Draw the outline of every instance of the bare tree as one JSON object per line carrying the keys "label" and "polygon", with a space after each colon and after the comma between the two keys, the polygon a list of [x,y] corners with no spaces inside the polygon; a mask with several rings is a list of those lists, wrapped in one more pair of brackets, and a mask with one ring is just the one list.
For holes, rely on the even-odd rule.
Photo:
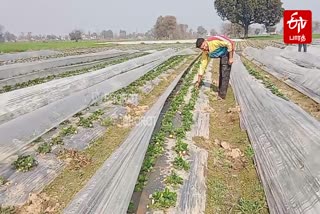
{"label": "bare tree", "polygon": [[213,36],[217,35],[218,34],[216,30],[215,29],[211,29],[210,31],[210,35]]}
{"label": "bare tree", "polygon": [[197,33],[199,37],[203,37],[207,35],[208,32],[207,31],[203,26],[199,26],[197,29]]}
{"label": "bare tree", "polygon": [[109,31],[103,30],[100,35],[103,39],[113,39],[114,35],[112,30],[107,30]]}
{"label": "bare tree", "polygon": [[83,32],[80,30],[75,30],[70,33],[69,34],[71,40],[75,40],[77,42],[82,39]]}
{"label": "bare tree", "polygon": [[4,42],[5,41],[4,34],[4,26],[0,25],[0,42]]}
{"label": "bare tree", "polygon": [[119,36],[121,39],[125,39],[127,36],[127,34],[125,30],[120,30],[119,35]]}
{"label": "bare tree", "polygon": [[312,29],[313,33],[319,33],[320,31],[320,21],[313,21],[312,24]]}
{"label": "bare tree", "polygon": [[221,29],[221,33],[230,37],[241,37],[241,36],[244,32],[244,30],[241,25],[230,23],[231,22],[226,22],[222,24]]}
{"label": "bare tree", "polygon": [[161,16],[159,17],[158,17],[157,21],[154,27],[154,36],[158,39],[173,39],[177,34],[176,32],[178,27],[177,26],[177,21],[175,16],[167,16],[163,17]]}
{"label": "bare tree", "polygon": [[7,31],[6,33],[5,31],[4,38],[5,40],[9,42],[16,41],[17,39],[17,37],[13,34]]}

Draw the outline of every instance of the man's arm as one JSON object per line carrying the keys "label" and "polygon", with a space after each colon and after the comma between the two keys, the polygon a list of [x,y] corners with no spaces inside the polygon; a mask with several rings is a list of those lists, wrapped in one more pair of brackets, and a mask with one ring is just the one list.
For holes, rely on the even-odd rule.
{"label": "man's arm", "polygon": [[199,86],[203,76],[208,64],[209,59],[208,59],[209,57],[207,52],[202,52],[202,56],[201,63],[198,73],[198,77],[197,86]]}

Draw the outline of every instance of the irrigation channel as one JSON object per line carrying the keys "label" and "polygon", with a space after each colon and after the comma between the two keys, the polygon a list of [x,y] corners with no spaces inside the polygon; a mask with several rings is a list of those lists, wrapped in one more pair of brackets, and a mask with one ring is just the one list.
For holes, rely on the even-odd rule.
{"label": "irrigation channel", "polygon": [[[0,186],[0,205],[5,206],[23,206],[30,198],[30,193],[37,194],[50,184],[55,185],[54,179],[68,170],[69,162],[62,158],[63,156],[73,154],[71,159],[75,159],[77,151],[85,151],[95,147],[94,142],[99,141],[111,124],[121,123],[127,129],[134,126],[138,121],[124,121],[131,113],[126,106],[136,106],[142,97],[141,103],[153,104],[141,120],[135,127],[121,145],[108,159],[87,184],[78,194],[79,195],[94,183],[98,182],[95,178],[99,177],[99,181],[107,176],[110,182],[103,182],[103,188],[97,184],[98,191],[111,191],[114,195],[114,188],[119,189],[115,192],[128,199],[123,201],[123,206],[115,206],[126,211],[128,207],[144,156],[142,155],[145,151],[152,135],[155,123],[146,125],[144,118],[150,118],[157,119],[169,96],[176,91],[184,77],[194,63],[196,55],[180,57],[181,54],[190,54],[190,51],[178,52],[169,49],[160,51],[99,70],[73,77],[64,78],[2,94],[3,97],[16,107],[6,108],[9,114],[1,119],[0,132],[6,139],[1,142],[1,162],[0,169],[1,181],[5,184]],[[114,210],[114,206],[119,203],[116,197],[93,197],[97,202],[90,210]],[[78,203],[72,202],[65,211],[74,210],[71,206]],[[63,84],[73,84],[77,88],[71,87],[64,88]],[[8,133],[14,127],[22,131]],[[164,83],[168,82],[163,92],[159,92]],[[75,213],[88,213],[84,210],[80,209]],[[108,175],[100,175],[106,172],[104,167],[108,168]],[[154,96],[151,103],[149,95]],[[43,103],[39,105],[40,99],[44,99]],[[57,97],[47,100],[55,94]],[[88,99],[81,99],[88,94]],[[135,170],[136,177],[134,175],[131,169]],[[98,196],[94,191],[89,193]],[[123,156],[123,152],[131,154]],[[123,185],[118,184],[120,178]],[[152,95],[154,90],[158,95]],[[18,109],[19,104],[24,108]],[[136,160],[129,158],[140,157]],[[68,111],[66,106],[72,107]],[[121,157],[127,160],[120,161]],[[91,82],[93,76],[96,80]],[[105,79],[100,79],[103,74]],[[26,109],[27,102],[30,106]],[[78,84],[81,78],[82,84]],[[131,170],[125,170],[128,166]],[[127,177],[122,173],[128,173]],[[110,200],[106,204],[104,200]],[[19,99],[13,98],[17,95]],[[26,97],[21,99],[21,95]]]}

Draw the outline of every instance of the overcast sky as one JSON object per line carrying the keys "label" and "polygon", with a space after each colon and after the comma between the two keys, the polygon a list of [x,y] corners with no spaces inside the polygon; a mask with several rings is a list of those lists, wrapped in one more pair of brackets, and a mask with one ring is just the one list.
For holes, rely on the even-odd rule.
{"label": "overcast sky", "polygon": [[[127,30],[127,32],[144,32],[152,28],[158,16],[163,15],[173,15],[177,17],[179,23],[188,24],[191,28],[196,29],[198,25],[202,25],[209,30],[214,28],[219,30],[222,22],[214,10],[214,0],[117,0],[20,0],[0,0],[0,24],[5,26],[5,29],[17,34],[30,31],[36,34],[66,34],[75,28],[79,28],[86,31],[99,32],[105,29],[111,29],[117,32],[121,29]],[[319,0],[283,0],[285,9],[311,9],[313,12],[313,20],[320,20],[320,7]]]}

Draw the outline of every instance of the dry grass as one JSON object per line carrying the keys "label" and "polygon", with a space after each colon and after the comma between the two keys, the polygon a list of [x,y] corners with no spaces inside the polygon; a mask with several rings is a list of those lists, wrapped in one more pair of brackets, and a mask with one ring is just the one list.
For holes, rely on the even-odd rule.
{"label": "dry grass", "polygon": [[[239,125],[240,121],[233,93],[230,86],[225,100],[217,100],[216,92],[209,92],[210,105],[214,110],[210,116],[210,140],[205,140],[198,138],[194,139],[197,144],[207,150],[209,155],[208,161],[207,182],[207,196],[206,213],[210,214],[221,213],[250,213],[254,214],[261,213],[268,213],[264,192],[255,170],[253,159],[253,151],[250,145],[246,132],[241,130]],[[214,65],[214,79],[217,80],[218,76],[219,62],[215,60]],[[236,158],[230,156],[230,151],[239,151],[240,156]],[[221,146],[221,142],[226,142],[232,149],[226,149]]]}
{"label": "dry grass", "polygon": [[319,104],[307,96],[301,93],[288,85],[284,82],[278,79],[265,71],[261,68],[244,57],[240,58],[242,59],[243,63],[248,65],[264,76],[265,76],[265,78],[276,86],[282,94],[283,94],[290,100],[299,106],[317,119],[320,120],[320,104]]}

